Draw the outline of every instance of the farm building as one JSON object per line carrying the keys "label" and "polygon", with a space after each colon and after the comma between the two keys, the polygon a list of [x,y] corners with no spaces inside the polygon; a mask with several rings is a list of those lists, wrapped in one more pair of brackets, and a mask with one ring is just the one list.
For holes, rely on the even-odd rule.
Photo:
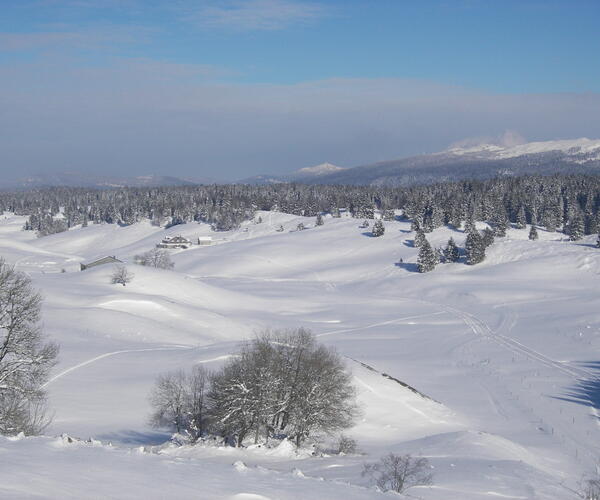
{"label": "farm building", "polygon": [[80,270],[82,271],[87,269],[93,267],[106,264],[115,263],[122,263],[122,261],[118,259],[114,256],[107,256],[87,264],[81,263],[80,266]]}
{"label": "farm building", "polygon": [[180,235],[172,237],[168,236],[166,237],[156,246],[159,248],[188,248],[192,246],[192,242],[186,238]]}
{"label": "farm building", "polygon": [[207,245],[211,245],[213,241],[211,236],[202,236],[198,237],[198,245],[204,246]]}

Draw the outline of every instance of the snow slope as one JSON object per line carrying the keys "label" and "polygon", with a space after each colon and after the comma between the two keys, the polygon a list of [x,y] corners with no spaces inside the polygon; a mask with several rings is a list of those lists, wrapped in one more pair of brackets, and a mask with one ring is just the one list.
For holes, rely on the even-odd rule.
{"label": "snow slope", "polygon": [[[0,497],[103,498],[375,498],[380,496],[360,474],[363,464],[391,451],[426,456],[434,468],[434,487],[408,491],[424,499],[574,498],[580,478],[596,464],[598,435],[600,318],[597,282],[600,269],[600,253],[590,239],[578,243],[561,241],[561,234],[540,231],[540,241],[528,241],[528,230],[512,230],[489,249],[485,263],[471,267],[462,263],[441,265],[425,276],[416,272],[416,254],[408,222],[387,222],[385,236],[373,239],[355,220],[325,218],[325,226],[313,227],[314,220],[263,211],[263,224],[245,223],[239,230],[213,234],[205,224],[187,224],[166,230],[143,223],[128,227],[94,225],[38,239],[20,229],[25,219],[7,214],[0,221],[0,254],[30,275],[44,295],[44,329],[61,344],[61,360],[47,386],[56,417],[45,438],[0,439]],[[210,447],[151,447],[167,440],[169,435],[147,427],[148,392],[157,373],[198,363],[214,368],[235,351],[236,343],[267,327],[309,327],[323,342],[336,348],[347,360],[358,390],[362,414],[348,434],[356,438],[364,455],[309,457],[283,447],[274,452],[261,449],[236,450]],[[148,269],[131,264],[134,255],[149,249],[164,236],[177,234],[193,238],[211,234],[216,242],[211,246],[172,251],[175,271]],[[136,277],[125,287],[109,284],[111,265],[79,272],[79,263],[110,254],[125,261]],[[464,233],[442,228],[427,236],[433,246],[442,246],[451,235],[461,246]],[[54,437],[62,433],[100,441],[85,444]],[[300,220],[310,229],[294,231]]]}

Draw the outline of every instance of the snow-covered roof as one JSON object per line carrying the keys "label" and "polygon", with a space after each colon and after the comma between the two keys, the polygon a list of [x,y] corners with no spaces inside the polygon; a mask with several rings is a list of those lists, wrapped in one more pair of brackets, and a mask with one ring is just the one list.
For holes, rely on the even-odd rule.
{"label": "snow-covered roof", "polygon": [[167,243],[191,243],[191,241],[186,238],[182,236],[178,235],[178,236],[171,237],[167,237],[163,239],[163,242]]}

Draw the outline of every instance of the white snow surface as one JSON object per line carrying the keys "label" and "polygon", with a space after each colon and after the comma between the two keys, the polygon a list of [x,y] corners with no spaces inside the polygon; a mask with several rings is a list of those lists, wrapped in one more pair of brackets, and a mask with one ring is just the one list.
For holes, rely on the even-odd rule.
{"label": "white snow surface", "polygon": [[460,147],[450,149],[446,152],[455,155],[472,155],[488,159],[501,159],[517,157],[525,155],[559,151],[568,155],[574,155],[591,154],[594,159],[600,159],[600,139],[579,138],[578,139],[531,142],[523,144],[510,146],[503,146],[492,144],[483,144],[471,147]]}
{"label": "white snow surface", "polygon": [[[477,500],[497,498],[524,499],[574,499],[583,475],[593,470],[598,457],[600,386],[600,317],[598,283],[600,252],[591,238],[575,243],[539,229],[539,241],[528,241],[528,230],[512,230],[489,249],[486,261],[480,265],[442,264],[429,274],[417,274],[409,222],[385,222],[385,235],[375,239],[358,227],[358,220],[326,218],[323,226],[314,227],[314,219],[261,211],[262,224],[244,223],[239,230],[216,234],[205,224],[185,224],[165,230],[143,222],[129,227],[95,225],[41,238],[20,229],[26,219],[9,214],[0,217],[0,255],[29,274],[44,296],[43,325],[47,335],[61,344],[60,362],[46,386],[55,416],[44,437],[0,438],[0,498],[55,498],[360,499],[386,497],[361,476],[362,465],[390,452],[425,456],[433,467],[434,485],[409,489],[411,498]],[[357,439],[362,455],[313,455],[310,448],[297,451],[285,441],[276,448],[161,445],[170,435],[147,426],[149,407],[147,396],[157,373],[201,363],[215,369],[234,352],[238,343],[264,327],[287,328],[305,326],[344,356],[357,386],[362,415],[346,434]],[[134,255],[150,249],[165,236],[179,234],[192,239],[211,234],[215,244],[170,251],[176,267],[172,272],[132,265]],[[126,287],[110,284],[111,264],[79,272],[79,263],[110,254],[124,261],[136,277]],[[433,246],[441,246],[451,236],[462,246],[464,232],[441,227],[427,236]],[[322,449],[331,445],[330,438],[318,439]],[[86,440],[69,442],[62,433]],[[419,390],[414,392],[383,373]],[[310,229],[294,231],[300,221]]]}

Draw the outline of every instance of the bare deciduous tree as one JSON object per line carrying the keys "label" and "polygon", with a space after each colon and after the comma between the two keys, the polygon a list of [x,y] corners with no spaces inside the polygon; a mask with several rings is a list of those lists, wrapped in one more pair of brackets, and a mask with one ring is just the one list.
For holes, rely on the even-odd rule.
{"label": "bare deciduous tree", "polygon": [[186,399],[185,395],[186,375],[183,370],[179,370],[159,375],[150,396],[150,402],[154,410],[150,418],[150,423],[156,427],[162,427],[166,426],[171,427],[178,433],[182,432],[184,429]]}
{"label": "bare deciduous tree", "polygon": [[173,269],[174,265],[169,254],[167,250],[155,248],[140,255],[136,255],[134,258],[136,264],[163,269]]}
{"label": "bare deciduous tree", "polygon": [[129,272],[125,266],[115,266],[115,267],[111,276],[111,284],[121,284],[125,287],[127,283],[131,282],[134,276],[131,272]]}
{"label": "bare deciduous tree", "polygon": [[582,487],[581,493],[579,495],[582,499],[587,500],[600,500],[600,478],[596,477],[595,478],[589,479],[585,481]]}
{"label": "bare deciduous tree", "polygon": [[193,441],[198,440],[207,430],[209,418],[207,399],[207,395],[209,387],[210,373],[200,365],[195,365],[187,377],[186,392],[186,421],[187,429]]}
{"label": "bare deciduous tree", "polygon": [[21,432],[31,435],[40,433],[48,424],[50,420],[46,414],[46,396],[43,386],[48,377],[50,369],[54,366],[58,353],[58,345],[51,343],[45,343],[39,324],[41,303],[41,296],[34,290],[28,277],[0,259],[0,434],[14,434]]}
{"label": "bare deciduous tree", "polygon": [[331,433],[350,426],[356,413],[356,407],[354,403],[355,393],[354,387],[351,383],[351,376],[345,369],[344,364],[340,357],[333,349],[320,345],[315,345],[310,351],[306,352],[301,364],[301,370],[294,385],[294,389],[296,393],[295,403],[290,420],[290,432],[294,437],[298,446],[307,438],[317,432]]}
{"label": "bare deciduous tree", "polygon": [[150,402],[153,408],[153,412],[150,418],[150,423],[156,427],[170,427],[178,433],[186,433],[195,443],[205,432],[207,427],[208,415],[206,399],[210,374],[201,366],[195,366],[189,374],[181,370],[160,374],[150,395]]}
{"label": "bare deciduous tree", "polygon": [[381,458],[379,462],[370,464],[365,464],[361,475],[370,477],[376,484],[380,488],[384,491],[393,491],[400,493],[414,486],[431,485],[433,477],[428,460],[421,457],[414,458],[410,455],[398,455],[391,453]]}

